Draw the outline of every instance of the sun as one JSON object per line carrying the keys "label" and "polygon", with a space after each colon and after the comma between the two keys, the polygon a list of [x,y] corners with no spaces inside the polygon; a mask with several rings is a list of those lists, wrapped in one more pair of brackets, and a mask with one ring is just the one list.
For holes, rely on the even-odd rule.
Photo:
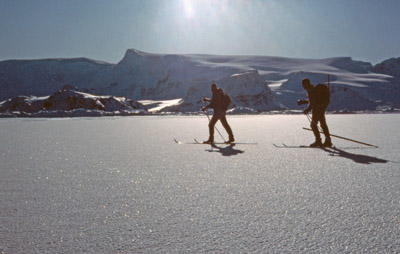
{"label": "sun", "polygon": [[195,13],[196,15],[194,7],[193,2],[192,0],[183,0],[184,9],[184,13],[186,17],[186,18],[190,19],[194,19],[195,17]]}

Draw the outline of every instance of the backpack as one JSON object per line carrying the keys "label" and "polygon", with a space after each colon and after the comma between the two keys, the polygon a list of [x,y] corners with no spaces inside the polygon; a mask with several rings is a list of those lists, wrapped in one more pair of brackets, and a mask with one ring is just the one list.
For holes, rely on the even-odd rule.
{"label": "backpack", "polygon": [[330,102],[330,93],[329,89],[326,85],[322,84],[317,84],[315,87],[315,100],[317,104],[327,106]]}
{"label": "backpack", "polygon": [[231,100],[229,96],[229,95],[224,93],[222,99],[222,105],[221,105],[224,110],[227,110],[231,102]]}

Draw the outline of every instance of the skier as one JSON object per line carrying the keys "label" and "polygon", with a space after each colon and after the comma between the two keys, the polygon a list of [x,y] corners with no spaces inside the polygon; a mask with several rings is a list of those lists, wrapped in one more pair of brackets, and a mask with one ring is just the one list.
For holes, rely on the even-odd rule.
{"label": "skier", "polygon": [[204,111],[209,108],[213,108],[214,112],[212,117],[209,123],[209,140],[202,142],[205,143],[210,144],[214,142],[214,127],[217,121],[220,120],[223,126],[229,135],[229,139],[226,143],[230,144],[230,143],[234,142],[234,137],[231,128],[228,123],[226,119],[226,111],[230,102],[229,96],[225,95],[221,89],[214,83],[211,86],[212,98],[210,99],[203,96],[203,102],[211,102],[206,106],[200,108]]}
{"label": "skier", "polygon": [[[307,91],[308,100],[298,100],[298,105],[307,104],[308,102],[308,106],[303,112],[306,116],[312,109],[312,118],[310,127],[313,131],[316,141],[310,145],[310,147],[331,147],[332,144],[328,127],[326,123],[325,114],[326,109],[329,103],[329,88],[323,84],[313,85],[311,84],[309,79],[303,79],[302,84],[303,88]],[[319,130],[318,129],[318,123],[319,121],[325,137],[325,142],[322,144]]]}

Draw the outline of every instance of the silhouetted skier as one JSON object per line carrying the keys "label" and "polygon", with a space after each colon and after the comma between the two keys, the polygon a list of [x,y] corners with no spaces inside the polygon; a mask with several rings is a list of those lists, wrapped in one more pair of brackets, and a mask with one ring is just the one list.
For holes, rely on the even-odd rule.
{"label": "silhouetted skier", "polygon": [[226,111],[230,102],[229,96],[225,95],[221,89],[215,84],[211,85],[212,98],[210,99],[203,96],[203,102],[211,102],[205,107],[200,108],[204,111],[210,108],[214,108],[214,113],[209,123],[209,139],[203,143],[214,143],[214,128],[217,121],[220,120],[223,126],[229,135],[229,140],[225,143],[230,143],[234,142],[234,137],[231,129],[226,119]]}
{"label": "silhouetted skier", "polygon": [[[307,91],[308,100],[298,100],[298,105],[304,104],[308,103],[308,107],[302,112],[307,115],[312,109],[312,118],[310,127],[312,128],[316,141],[310,145],[310,147],[331,147],[332,145],[329,130],[326,121],[325,116],[325,112],[327,107],[329,103],[329,88],[323,84],[319,84],[315,86],[311,84],[309,79],[303,79],[302,84],[303,88]],[[325,141],[322,145],[319,129],[318,131],[318,122],[320,122],[321,127],[325,136]]]}

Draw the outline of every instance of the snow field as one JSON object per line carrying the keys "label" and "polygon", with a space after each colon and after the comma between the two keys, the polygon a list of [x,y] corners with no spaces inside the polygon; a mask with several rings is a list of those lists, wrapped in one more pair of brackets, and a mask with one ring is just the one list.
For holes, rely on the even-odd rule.
{"label": "snow field", "polygon": [[[173,138],[183,141],[202,140],[208,137],[208,121],[205,116],[125,117],[54,119],[0,119],[0,175],[0,251],[7,253],[63,253],[67,252],[110,253],[238,253],[242,252],[263,253],[341,253],[346,252],[381,253],[399,253],[400,220],[399,141],[398,130],[400,115],[327,115],[327,121],[332,133],[377,145],[377,150],[333,138],[338,150],[306,149],[277,149],[272,144],[304,145],[313,142],[312,133],[300,129],[309,125],[306,117],[301,115],[243,116],[227,116],[238,142],[257,142],[258,145],[220,146],[216,149],[206,145],[176,145]],[[218,129],[227,137],[219,123]]]}

